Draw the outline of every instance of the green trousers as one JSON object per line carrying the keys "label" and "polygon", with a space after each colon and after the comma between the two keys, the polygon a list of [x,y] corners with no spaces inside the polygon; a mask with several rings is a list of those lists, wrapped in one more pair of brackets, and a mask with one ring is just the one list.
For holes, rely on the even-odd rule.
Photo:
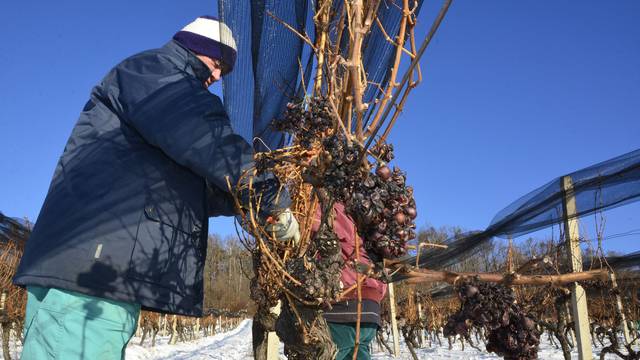
{"label": "green trousers", "polygon": [[24,344],[21,360],[42,360],[46,359],[77,360],[93,359],[100,360],[115,360],[124,359],[125,349],[137,326],[137,321],[141,305],[110,300],[59,289],[27,286],[28,296],[24,328]]}
{"label": "green trousers", "polygon": [[[354,323],[342,323],[328,322],[329,327],[332,339],[339,350],[335,360],[352,360],[355,346],[356,324]],[[374,323],[361,323],[360,328],[360,342],[358,347],[357,360],[371,360],[370,349],[370,342],[374,339],[378,325]]]}

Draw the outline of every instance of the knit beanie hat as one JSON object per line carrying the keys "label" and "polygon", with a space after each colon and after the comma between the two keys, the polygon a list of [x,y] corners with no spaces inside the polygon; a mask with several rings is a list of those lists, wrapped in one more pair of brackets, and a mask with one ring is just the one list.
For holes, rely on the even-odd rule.
{"label": "knit beanie hat", "polygon": [[211,58],[220,60],[225,66],[225,74],[232,71],[236,59],[237,49],[236,44],[233,38],[232,33],[229,27],[214,17],[208,16],[201,16],[186,26],[174,35],[173,39],[188,49],[198,54],[207,56]]}

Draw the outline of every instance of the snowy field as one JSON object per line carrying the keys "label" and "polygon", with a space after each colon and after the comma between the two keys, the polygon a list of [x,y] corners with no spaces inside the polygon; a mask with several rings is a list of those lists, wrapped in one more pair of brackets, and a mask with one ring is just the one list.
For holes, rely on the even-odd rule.
{"label": "snowy field", "polygon": [[[191,360],[208,359],[231,360],[251,359],[251,320],[244,320],[237,328],[228,332],[190,342],[173,345],[167,345],[168,337],[156,337],[156,347],[150,347],[150,340],[146,340],[144,346],[139,346],[140,338],[134,337],[127,348],[126,360]],[[426,349],[415,349],[419,359],[431,360],[460,359],[478,360],[501,359],[500,357],[465,346],[465,351],[461,350],[460,343],[456,343],[453,349],[449,350],[445,340],[442,347],[437,347]],[[561,351],[550,345],[545,334],[537,358],[547,360],[564,360]],[[401,354],[399,358],[395,358],[378,348],[377,344],[373,344],[373,360],[412,359],[407,347],[401,342]],[[19,359],[18,353],[20,349],[12,346],[12,359]],[[283,354],[283,346],[280,347],[281,359],[286,359]],[[598,349],[594,348],[594,356],[598,357],[599,353]],[[573,352],[572,359],[578,359],[577,352]],[[609,355],[606,359],[618,359],[617,357]]]}
{"label": "snowy field", "polygon": [[[127,349],[126,360],[167,360],[171,359],[182,360],[209,359],[238,359],[252,359],[251,346],[251,320],[245,320],[234,330],[188,343],[180,343],[176,345],[167,345],[168,337],[161,337],[153,349],[146,342],[144,347],[137,345],[140,339],[134,338]],[[415,349],[419,359],[432,360],[457,359],[481,360],[490,359],[502,359],[497,356],[476,350],[468,346],[462,351],[459,343],[455,344],[453,350],[449,350],[445,339],[444,346],[427,349]],[[562,352],[549,344],[546,335],[543,338],[543,343],[538,354],[539,359],[550,360],[563,360]],[[401,342],[401,354],[399,358],[395,358],[379,349],[377,344],[373,344],[373,359],[380,360],[405,359],[412,359],[407,347]],[[281,359],[285,359],[282,346],[280,347]],[[572,358],[578,359],[578,354],[574,351]],[[594,348],[594,355],[598,356],[599,350]],[[607,359],[616,359],[616,356],[607,356]]]}

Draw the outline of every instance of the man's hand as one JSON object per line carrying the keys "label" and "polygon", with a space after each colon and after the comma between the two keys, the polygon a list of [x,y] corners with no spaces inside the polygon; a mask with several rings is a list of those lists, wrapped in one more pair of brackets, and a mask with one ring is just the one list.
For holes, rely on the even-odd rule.
{"label": "man's hand", "polygon": [[299,224],[289,208],[287,208],[274,219],[270,217],[267,221],[268,223],[265,230],[274,236],[279,241],[284,241],[293,240],[295,245],[299,244],[300,238]]}

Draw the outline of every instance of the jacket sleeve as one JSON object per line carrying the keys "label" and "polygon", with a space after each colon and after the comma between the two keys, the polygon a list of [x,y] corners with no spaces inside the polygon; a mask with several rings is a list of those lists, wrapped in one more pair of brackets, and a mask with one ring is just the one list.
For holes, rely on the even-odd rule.
{"label": "jacket sleeve", "polygon": [[[219,98],[208,91],[195,79],[184,77],[176,81],[168,81],[133,104],[121,105],[127,122],[134,127],[149,144],[158,148],[177,163],[190,169],[195,173],[205,178],[210,184],[218,189],[228,189],[227,176],[232,185],[237,184],[244,170],[253,167],[253,149],[241,136],[233,132],[228,118]],[[285,208],[290,204],[287,195],[277,204],[273,203],[280,185],[272,174],[266,174],[253,179],[255,187],[263,191],[263,213],[270,214]],[[244,194],[242,198],[243,206],[248,203],[248,194]],[[224,209],[223,213],[228,213],[228,209]]]}
{"label": "jacket sleeve", "polygon": [[222,190],[211,184],[207,184],[207,193],[208,215],[209,217],[226,216],[232,216],[236,215],[234,200],[229,192]]}

